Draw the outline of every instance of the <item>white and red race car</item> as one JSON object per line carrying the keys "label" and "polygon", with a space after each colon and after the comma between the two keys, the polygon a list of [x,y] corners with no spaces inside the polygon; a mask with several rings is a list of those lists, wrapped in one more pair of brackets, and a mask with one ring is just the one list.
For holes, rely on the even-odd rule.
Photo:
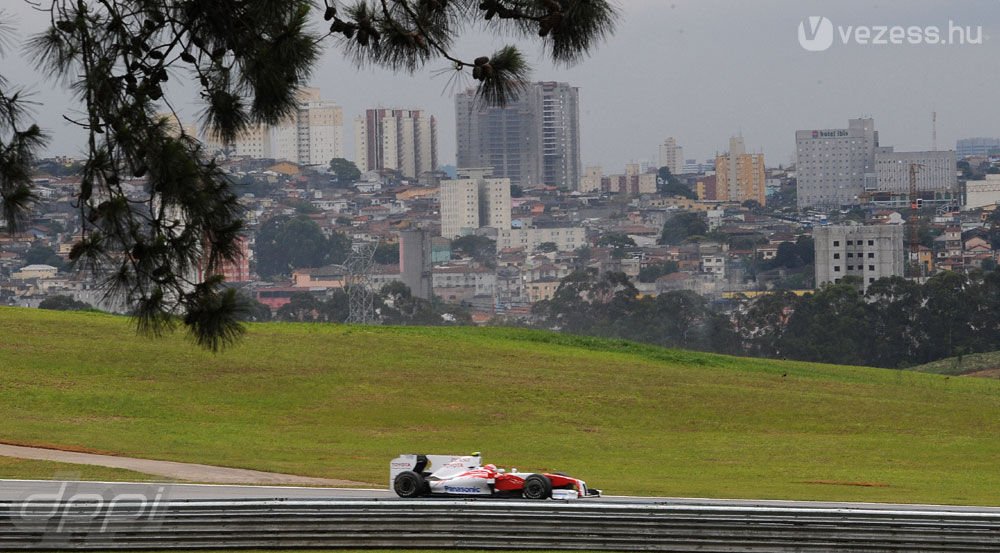
{"label": "white and red race car", "polygon": [[530,499],[572,499],[601,496],[600,490],[588,488],[584,481],[559,473],[524,473],[513,469],[508,472],[491,464],[481,465],[481,455],[477,453],[468,456],[408,454],[400,456],[390,462],[390,487],[398,495],[406,499],[429,495],[510,497]]}

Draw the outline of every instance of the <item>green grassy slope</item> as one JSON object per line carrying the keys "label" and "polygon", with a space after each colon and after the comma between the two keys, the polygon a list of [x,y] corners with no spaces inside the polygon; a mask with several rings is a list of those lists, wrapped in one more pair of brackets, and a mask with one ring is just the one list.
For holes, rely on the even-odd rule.
{"label": "green grassy slope", "polygon": [[995,378],[1000,378],[1000,352],[987,352],[967,355],[960,357],[952,357],[913,367],[909,369],[913,371],[948,375],[968,375]]}
{"label": "green grassy slope", "polygon": [[126,455],[385,483],[388,459],[402,452],[459,453],[482,450],[489,461],[518,468],[565,470],[615,494],[999,504],[1000,381],[959,379],[909,372],[732,358],[520,330],[453,328],[370,328],[327,325],[252,325],[248,338],[238,348],[217,356],[200,350],[179,336],[153,340],[137,337],[125,319],[97,314],[70,314],[0,308],[0,441],[23,444],[69,446]]}

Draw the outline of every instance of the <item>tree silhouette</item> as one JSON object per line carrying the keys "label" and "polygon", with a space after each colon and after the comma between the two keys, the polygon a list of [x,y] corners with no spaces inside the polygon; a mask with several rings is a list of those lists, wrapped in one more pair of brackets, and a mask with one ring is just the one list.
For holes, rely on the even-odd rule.
{"label": "tree silhouette", "polygon": [[[415,72],[433,61],[447,61],[453,74],[470,76],[477,84],[477,95],[483,103],[503,105],[526,84],[529,68],[519,50],[508,45],[489,55],[464,60],[452,51],[461,31],[477,26],[515,37],[535,36],[554,63],[573,63],[582,58],[613,30],[618,13],[607,0],[356,0],[346,3],[325,1],[319,14],[311,0],[40,0],[35,7],[49,13],[51,27],[29,40],[35,61],[56,82],[69,86],[82,106],[73,121],[86,131],[86,159],[76,200],[83,223],[82,237],[69,254],[74,263],[101,278],[109,296],[130,306],[139,330],[154,335],[172,329],[180,319],[200,345],[216,350],[236,340],[242,333],[240,302],[218,275],[195,281],[191,274],[217,274],[224,263],[239,260],[243,213],[226,175],[206,155],[200,143],[182,129],[167,82],[188,77],[196,84],[203,106],[202,119],[212,134],[227,144],[252,125],[279,123],[296,110],[298,90],[309,81],[324,38],[332,38],[357,65],[375,65],[399,71]],[[28,168],[44,137],[39,127],[25,124],[23,97],[0,78],[0,196],[3,214],[11,229],[24,219],[33,198]],[[310,20],[321,17],[330,24],[328,32],[320,37],[309,30]]]}

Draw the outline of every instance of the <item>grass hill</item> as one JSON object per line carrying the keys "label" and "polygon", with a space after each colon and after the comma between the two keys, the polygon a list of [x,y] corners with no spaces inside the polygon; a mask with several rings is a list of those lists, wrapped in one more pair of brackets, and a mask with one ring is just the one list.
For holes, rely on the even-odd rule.
{"label": "grass hill", "polygon": [[1,308],[0,327],[0,441],[364,481],[385,485],[388,460],[403,452],[465,453],[480,449],[490,462],[525,469],[564,470],[614,494],[996,504],[1000,487],[1000,381],[960,379],[910,372],[737,358],[662,349],[643,345],[513,329],[380,327],[280,324],[251,325],[247,338],[235,349],[217,355],[202,351],[179,335],[154,340],[136,336],[127,319],[107,315]]}
{"label": "grass hill", "polygon": [[952,357],[913,367],[909,370],[928,373],[958,376],[972,376],[976,377],[1000,379],[1000,351],[965,355],[960,357]]}

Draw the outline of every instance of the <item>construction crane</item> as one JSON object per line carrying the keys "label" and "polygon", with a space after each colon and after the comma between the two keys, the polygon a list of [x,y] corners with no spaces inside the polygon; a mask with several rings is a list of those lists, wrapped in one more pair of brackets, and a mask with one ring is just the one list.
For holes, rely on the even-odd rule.
{"label": "construction crane", "polygon": [[[919,211],[922,206],[922,200],[920,197],[917,185],[917,174],[919,170],[925,168],[923,164],[911,163],[909,167],[909,190],[910,212],[908,224],[909,226],[909,236],[911,260],[919,265]],[[922,269],[918,269],[918,276],[922,275]]]}

